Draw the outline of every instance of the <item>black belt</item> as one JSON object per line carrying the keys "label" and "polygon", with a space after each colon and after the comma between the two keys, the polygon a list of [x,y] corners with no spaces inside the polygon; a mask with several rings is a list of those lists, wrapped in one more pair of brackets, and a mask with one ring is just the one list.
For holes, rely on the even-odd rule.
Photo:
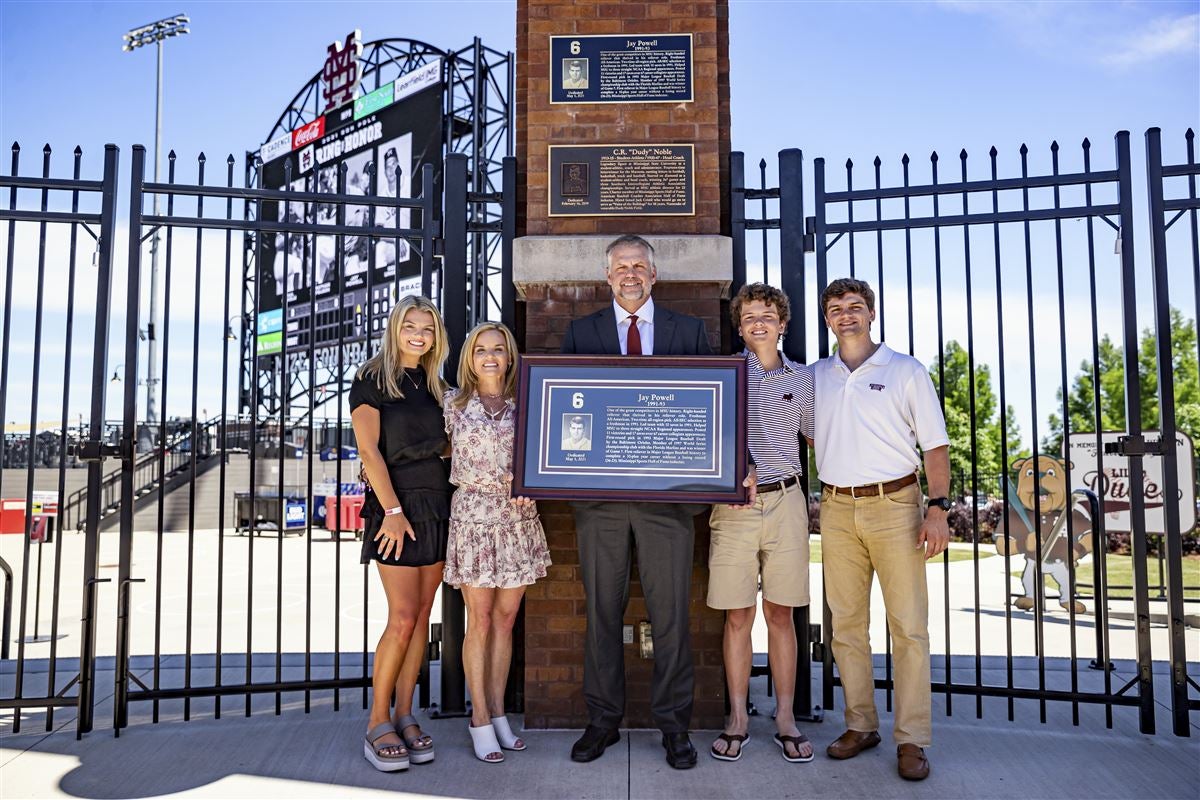
{"label": "black belt", "polygon": [[800,481],[800,476],[794,476],[774,482],[763,484],[758,484],[757,489],[758,494],[777,491],[788,487],[798,485]]}
{"label": "black belt", "polygon": [[848,495],[856,498],[877,496],[881,494],[888,494],[913,484],[917,482],[917,476],[912,473],[901,478],[890,481],[853,487],[839,487],[828,484],[823,484],[824,489],[828,490],[835,494]]}

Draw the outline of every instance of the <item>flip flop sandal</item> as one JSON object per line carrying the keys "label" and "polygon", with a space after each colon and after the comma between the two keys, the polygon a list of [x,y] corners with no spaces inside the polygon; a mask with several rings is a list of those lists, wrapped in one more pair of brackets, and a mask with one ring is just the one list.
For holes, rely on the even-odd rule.
{"label": "flip flop sandal", "polygon": [[394,726],[395,730],[407,744],[409,755],[409,760],[414,764],[421,764],[431,762],[435,759],[434,745],[432,739],[428,734],[422,733],[411,738],[404,735],[403,731],[411,726],[420,729],[420,725],[414,716],[410,714],[403,716],[396,720]]}
{"label": "flip flop sandal", "polygon": [[[469,726],[469,730],[475,755],[478,760],[491,764],[499,764],[505,760],[493,726],[489,724],[479,727]],[[497,758],[491,758],[487,756],[500,756]]]}
{"label": "flip flop sandal", "polygon": [[[733,762],[737,761],[741,758],[745,745],[750,739],[749,733],[744,735],[740,734],[733,734],[721,733],[717,738],[726,742],[726,748],[725,752],[721,752],[715,749],[715,741],[713,747],[710,747],[710,753],[713,758],[724,761]],[[728,751],[735,742],[739,745],[736,755],[728,756]]]}
{"label": "flip flop sandal", "polygon": [[[378,771],[389,772],[407,770],[410,764],[410,758],[408,750],[402,744],[384,744],[376,746],[377,741],[388,734],[396,734],[390,723],[382,723],[369,730],[364,739],[364,756]],[[388,750],[395,751],[401,751],[399,755],[393,752],[389,755]]]}
{"label": "flip flop sandal", "polygon": [[[501,748],[514,751],[522,751],[527,749],[527,745],[518,737],[514,734],[507,719],[506,715],[496,717],[492,717],[491,722]],[[516,746],[519,741],[521,746]]]}
{"label": "flip flop sandal", "polygon": [[795,746],[797,754],[800,752],[800,745],[809,742],[808,738],[804,734],[800,734],[795,736],[789,735],[775,734],[774,739],[782,751],[783,758],[790,763],[804,763],[811,762],[815,756],[815,750],[806,757],[801,756],[793,757],[789,756],[786,746],[789,743]]}

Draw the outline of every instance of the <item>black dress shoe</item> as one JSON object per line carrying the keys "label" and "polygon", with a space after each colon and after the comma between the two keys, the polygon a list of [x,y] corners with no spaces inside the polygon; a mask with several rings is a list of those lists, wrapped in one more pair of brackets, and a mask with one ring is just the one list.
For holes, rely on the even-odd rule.
{"label": "black dress shoe", "polygon": [[574,744],[571,751],[571,760],[578,762],[590,762],[600,757],[608,746],[615,744],[619,741],[619,730],[588,725],[583,734]]}
{"label": "black dress shoe", "polygon": [[675,769],[688,769],[694,767],[697,762],[697,754],[687,732],[678,733],[662,733],[662,743],[665,750],[667,763]]}

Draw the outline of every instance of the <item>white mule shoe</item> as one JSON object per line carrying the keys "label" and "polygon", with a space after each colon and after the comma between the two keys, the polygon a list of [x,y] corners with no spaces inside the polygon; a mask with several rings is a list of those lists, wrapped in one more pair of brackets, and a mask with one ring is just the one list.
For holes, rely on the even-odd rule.
{"label": "white mule shoe", "polygon": [[516,751],[522,751],[527,749],[527,745],[518,737],[514,734],[505,715],[496,717],[492,717],[491,722],[496,734],[500,746],[504,749]]}
{"label": "white mule shoe", "polygon": [[469,726],[475,757],[486,763],[493,764],[503,763],[504,759],[493,725],[489,724],[481,727]]}

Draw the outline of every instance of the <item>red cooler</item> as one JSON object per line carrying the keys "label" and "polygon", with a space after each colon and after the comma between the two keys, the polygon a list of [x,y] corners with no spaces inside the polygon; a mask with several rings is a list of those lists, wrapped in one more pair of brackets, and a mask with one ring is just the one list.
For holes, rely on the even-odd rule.
{"label": "red cooler", "polygon": [[349,531],[361,532],[364,526],[361,517],[361,511],[364,501],[364,495],[342,495],[340,513],[338,513],[336,496],[330,495],[325,498],[326,517],[325,521],[326,529],[332,532]]}

